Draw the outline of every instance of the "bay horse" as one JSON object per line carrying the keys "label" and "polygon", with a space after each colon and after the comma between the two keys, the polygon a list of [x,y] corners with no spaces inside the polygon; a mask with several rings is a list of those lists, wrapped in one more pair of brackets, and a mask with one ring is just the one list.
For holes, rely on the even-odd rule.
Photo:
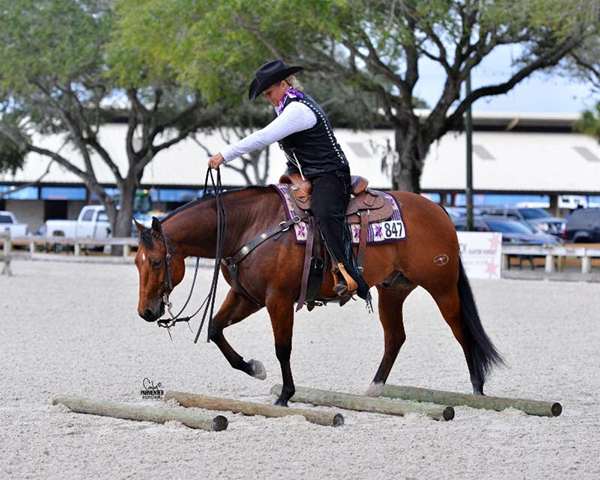
{"label": "bay horse", "polygon": [[[389,191],[401,204],[407,236],[406,241],[368,246],[364,258],[364,278],[370,287],[375,286],[378,292],[378,311],[384,332],[384,356],[365,395],[379,396],[406,337],[403,322],[403,302],[416,287],[420,286],[430,293],[463,350],[474,394],[482,395],[486,376],[493,365],[502,363],[502,358],[483,329],[469,282],[460,257],[456,231],[449,217],[441,207],[422,196],[406,192]],[[261,362],[255,360],[245,361],[228,342],[223,333],[224,329],[243,320],[266,306],[274,332],[276,356],[281,366],[283,389],[275,404],[286,406],[295,389],[290,362],[294,317],[294,305],[300,293],[305,247],[296,243],[289,229],[276,240],[272,238],[260,245],[239,264],[239,281],[249,296],[237,288],[228,270],[222,266],[222,274],[231,287],[222,305],[209,325],[208,339],[216,344],[232,367],[260,379],[266,379],[266,371]],[[164,297],[184,278],[186,257],[216,258],[217,206],[215,197],[206,197],[176,209],[161,221],[155,220],[151,229],[137,225],[140,236],[139,247],[135,259],[140,281],[138,313],[146,321],[155,322],[165,313]],[[283,205],[274,187],[249,187],[241,190],[226,192],[221,198],[226,210],[226,232],[222,248],[224,257],[233,255],[250,240],[286,219]],[[333,298],[333,276],[328,273],[319,293],[318,298]],[[166,261],[167,247],[171,261]]]}

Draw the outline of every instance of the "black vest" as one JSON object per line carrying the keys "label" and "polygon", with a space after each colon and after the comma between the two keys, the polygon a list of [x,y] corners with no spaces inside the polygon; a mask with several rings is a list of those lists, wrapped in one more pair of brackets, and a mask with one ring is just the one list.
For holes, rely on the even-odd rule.
{"label": "black vest", "polygon": [[300,102],[309,107],[315,114],[317,121],[312,128],[289,135],[279,142],[287,157],[288,173],[300,173],[296,163],[299,162],[303,175],[310,176],[340,170],[349,170],[348,162],[345,155],[335,137],[330,123],[326,115],[318,104],[309,96],[304,93],[304,99],[287,97],[284,109],[292,102]]}

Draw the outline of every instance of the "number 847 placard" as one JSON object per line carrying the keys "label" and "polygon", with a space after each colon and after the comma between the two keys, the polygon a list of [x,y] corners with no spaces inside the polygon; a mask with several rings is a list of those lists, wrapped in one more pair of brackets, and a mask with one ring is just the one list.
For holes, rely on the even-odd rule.
{"label": "number 847 placard", "polygon": [[381,224],[383,228],[382,232],[385,239],[401,239],[405,238],[405,232],[404,225],[402,220],[393,220],[391,221],[386,221]]}

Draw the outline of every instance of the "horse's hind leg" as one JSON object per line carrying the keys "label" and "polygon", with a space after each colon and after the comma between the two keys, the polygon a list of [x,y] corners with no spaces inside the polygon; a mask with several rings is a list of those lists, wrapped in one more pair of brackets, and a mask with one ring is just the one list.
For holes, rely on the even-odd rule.
{"label": "horse's hind leg", "polygon": [[486,377],[492,366],[505,364],[502,357],[489,338],[482,325],[471,287],[461,261],[458,262],[458,282],[445,286],[439,285],[434,289],[429,291],[435,300],[442,314],[462,348],[468,365],[474,395],[483,395],[483,388]]}
{"label": "horse's hind leg", "polygon": [[404,283],[387,288],[381,285],[377,286],[378,292],[378,307],[380,319],[384,330],[384,355],[374,378],[370,386],[364,395],[375,397],[379,396],[394,364],[400,349],[406,338],[403,322],[403,302],[416,286],[408,281]]}
{"label": "horse's hind leg", "polygon": [[227,294],[226,298],[218,312],[212,320],[209,331],[209,339],[215,343],[233,368],[243,371],[249,375],[262,380],[266,379],[266,371],[262,363],[256,360],[251,360],[247,362],[232,348],[223,335],[223,330],[228,326],[232,325],[241,321],[257,311],[261,308],[245,297],[231,290]]}
{"label": "horse's hind leg", "polygon": [[471,381],[474,395],[483,395],[483,386],[485,380],[474,364],[472,352],[463,327],[463,322],[460,299],[457,287],[448,289],[450,290],[443,294],[433,295],[436,302],[445,320],[451,329],[454,336],[461,346],[468,366]]}

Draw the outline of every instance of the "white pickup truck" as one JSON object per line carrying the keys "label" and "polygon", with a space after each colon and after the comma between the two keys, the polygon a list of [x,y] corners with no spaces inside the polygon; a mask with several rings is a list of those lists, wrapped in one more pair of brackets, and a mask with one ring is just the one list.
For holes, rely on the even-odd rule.
{"label": "white pickup truck", "polygon": [[13,213],[8,211],[0,211],[0,232],[10,232],[11,237],[27,236],[29,232],[28,229],[28,225],[24,223],[18,223]]}
{"label": "white pickup truck", "polygon": [[47,220],[40,230],[43,235],[47,237],[52,237],[59,236],[71,238],[84,238],[105,239],[109,237],[111,232],[109,220],[102,205],[90,205],[82,208],[81,212],[76,220]]}

